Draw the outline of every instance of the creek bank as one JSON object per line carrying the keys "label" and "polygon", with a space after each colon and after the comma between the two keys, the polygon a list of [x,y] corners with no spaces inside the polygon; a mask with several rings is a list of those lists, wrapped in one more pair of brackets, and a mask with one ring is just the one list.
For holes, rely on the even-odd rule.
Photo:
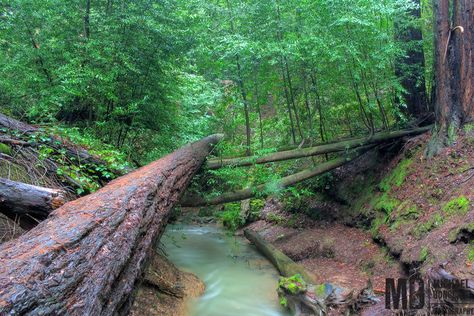
{"label": "creek bank", "polygon": [[182,316],[186,315],[189,300],[201,296],[205,290],[205,285],[197,276],[192,273],[180,270],[162,254],[160,254],[155,250],[145,274],[143,280],[136,290],[136,296],[129,315],[136,316],[148,315],[153,316]]}

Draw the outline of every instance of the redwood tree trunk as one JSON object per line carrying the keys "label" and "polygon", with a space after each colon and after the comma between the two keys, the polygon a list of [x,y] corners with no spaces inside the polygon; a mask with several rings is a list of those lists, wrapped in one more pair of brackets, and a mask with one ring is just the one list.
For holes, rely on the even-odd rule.
{"label": "redwood tree trunk", "polygon": [[41,187],[31,185],[0,178],[0,212],[6,215],[12,219],[19,222],[21,227],[25,229],[30,229],[37,225],[40,221],[45,219],[51,211],[61,206],[65,203],[66,192],[60,190]]}
{"label": "redwood tree trunk", "polygon": [[[422,42],[422,32],[420,27],[410,25],[404,29],[400,23],[396,23],[396,34],[397,40],[408,46],[407,55],[398,60],[395,71],[397,76],[401,79],[401,83],[405,91],[403,97],[407,107],[407,112],[416,118],[421,118],[425,117],[429,114],[429,110],[424,71],[425,67],[425,61]],[[412,15],[414,19],[419,20],[421,16],[420,0],[415,3],[419,6],[411,11]]]}
{"label": "redwood tree trunk", "polygon": [[132,293],[138,279],[142,276],[147,259],[152,250],[151,246],[164,229],[171,209],[187,186],[192,177],[202,164],[212,145],[221,139],[223,135],[213,135],[183,148],[157,161],[113,181],[95,193],[68,203],[53,212],[47,219],[23,236],[0,246],[0,315],[41,315],[109,315],[126,314],[133,299]]}
{"label": "redwood tree trunk", "polygon": [[[474,113],[474,51],[474,3],[470,0],[434,0],[435,28],[435,72],[436,76],[435,101],[436,118],[438,125],[438,131],[434,138],[436,144],[449,144],[453,139],[457,131],[465,123],[473,119]],[[440,146],[431,146],[430,153],[436,153]]]}

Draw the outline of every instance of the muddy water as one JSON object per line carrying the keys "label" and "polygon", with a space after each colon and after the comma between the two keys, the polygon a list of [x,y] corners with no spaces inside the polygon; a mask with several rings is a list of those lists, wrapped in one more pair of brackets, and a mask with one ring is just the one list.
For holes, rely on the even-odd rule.
{"label": "muddy water", "polygon": [[289,315],[279,306],[276,291],[278,276],[277,272],[270,263],[263,258],[257,251],[242,238],[229,236],[221,228],[214,226],[169,225],[161,241],[171,261],[181,268],[194,273],[206,283],[206,290],[204,295],[190,304],[189,309],[189,316],[270,316]]}

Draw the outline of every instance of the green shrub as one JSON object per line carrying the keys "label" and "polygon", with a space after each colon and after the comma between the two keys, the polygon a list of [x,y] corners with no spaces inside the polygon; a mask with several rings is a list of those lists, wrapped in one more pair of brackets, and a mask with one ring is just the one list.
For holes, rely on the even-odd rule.
{"label": "green shrub", "polygon": [[245,224],[245,220],[241,217],[240,212],[240,203],[229,203],[225,205],[224,210],[223,212],[219,213],[219,217],[222,221],[223,225],[230,230],[233,231],[237,230]]}

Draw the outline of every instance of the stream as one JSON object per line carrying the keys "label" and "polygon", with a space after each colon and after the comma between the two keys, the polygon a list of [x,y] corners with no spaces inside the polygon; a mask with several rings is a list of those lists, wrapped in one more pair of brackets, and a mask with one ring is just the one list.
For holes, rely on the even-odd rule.
{"label": "stream", "polygon": [[291,315],[279,306],[276,290],[278,279],[278,273],[272,265],[251,245],[242,237],[229,236],[222,228],[214,225],[207,225],[203,226],[182,224],[168,225],[161,240],[168,257],[177,267],[195,274],[206,283],[206,292],[199,298],[192,301],[189,307],[189,316],[282,316]]}

